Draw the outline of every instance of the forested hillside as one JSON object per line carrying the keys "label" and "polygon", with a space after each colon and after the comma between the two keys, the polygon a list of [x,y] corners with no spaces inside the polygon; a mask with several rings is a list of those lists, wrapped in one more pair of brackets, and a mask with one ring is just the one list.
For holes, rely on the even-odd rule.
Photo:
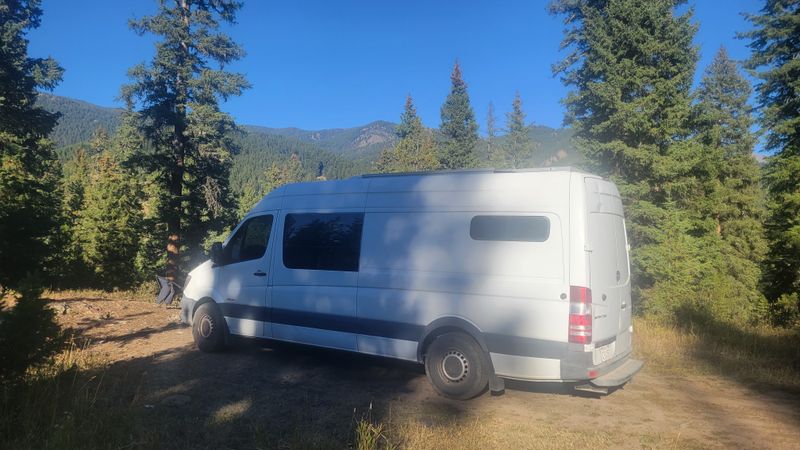
{"label": "forested hillside", "polygon": [[270,134],[264,134],[252,131],[256,127],[246,127],[250,132],[235,133],[233,141],[236,151],[231,172],[231,188],[238,193],[243,192],[247,186],[253,186],[259,193],[264,188],[263,177],[266,170],[274,164],[280,164],[288,160],[293,154],[297,156],[301,162],[302,179],[313,179],[322,176],[328,179],[339,179],[370,171],[370,164],[360,164],[350,160],[343,156],[321,148],[313,143],[304,142],[292,137]]}
{"label": "forested hillside", "polygon": [[342,154],[352,159],[368,159],[386,148],[394,145],[397,140],[395,133],[395,124],[384,121],[375,121],[359,127],[316,130],[305,130],[297,128],[272,128],[257,126],[246,126],[245,129],[262,134],[291,137],[304,142],[314,143],[323,149],[336,153]]}
{"label": "forested hillside", "polygon": [[120,123],[123,110],[118,108],[101,107],[84,101],[63,97],[46,93],[39,93],[36,104],[49,112],[55,112],[60,114],[57,124],[49,136],[57,147],[64,147],[88,141],[96,129],[103,128],[112,133],[116,130]]}
{"label": "forested hillside", "polygon": [[[249,150],[261,146],[266,150],[290,155],[293,151],[302,152],[312,149],[323,151],[356,161],[359,167],[368,167],[375,161],[382,150],[392,147],[397,143],[396,124],[385,121],[376,121],[358,127],[315,130],[306,130],[298,128],[274,128],[252,125],[241,125],[242,130],[255,136],[247,138]],[[60,149],[87,142],[97,128],[105,128],[111,135],[119,125],[123,109],[97,106],[83,101],[41,92],[36,103],[49,112],[56,112],[61,115],[51,135],[60,155],[71,153]],[[534,162],[538,165],[542,163],[565,165],[581,163],[582,157],[574,148],[570,141],[573,132],[569,128],[557,129],[539,125],[529,126],[530,139],[537,144],[538,154]],[[269,136],[281,136],[289,139],[273,139]]]}

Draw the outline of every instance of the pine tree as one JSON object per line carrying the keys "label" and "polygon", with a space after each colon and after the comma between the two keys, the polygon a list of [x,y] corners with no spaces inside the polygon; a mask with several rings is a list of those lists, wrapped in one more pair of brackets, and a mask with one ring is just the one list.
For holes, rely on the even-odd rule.
{"label": "pine tree", "polygon": [[[231,219],[234,201],[227,184],[230,168],[230,149],[229,132],[236,127],[232,118],[219,110],[218,101],[240,93],[249,86],[242,75],[223,71],[222,66],[242,58],[244,51],[225,34],[219,31],[221,23],[233,24],[241,3],[233,0],[179,0],[174,3],[160,2],[157,14],[131,22],[131,27],[139,34],[151,33],[162,38],[156,45],[156,55],[149,65],[140,64],[129,70],[132,83],[123,87],[122,95],[131,110],[136,105],[142,105],[138,127],[148,139],[153,151],[136,154],[136,159],[161,172],[166,200],[162,211],[167,230],[167,277],[173,280],[181,276],[181,246],[193,249],[197,258],[202,256],[200,244],[207,233],[223,228]],[[210,62],[216,62],[220,69],[211,68]]]}
{"label": "pine tree", "polygon": [[42,12],[38,0],[20,1],[0,1],[0,237],[0,298],[6,289],[15,289],[27,275],[40,271],[43,265],[48,265],[48,255],[53,252],[50,244],[58,230],[60,203],[59,177],[60,171],[52,151],[52,143],[46,138],[56,123],[57,116],[36,107],[37,89],[51,89],[59,82],[63,71],[53,59],[29,58],[27,52],[28,40],[24,37],[28,31],[39,26]]}
{"label": "pine tree", "polygon": [[400,122],[397,126],[395,132],[399,139],[403,139],[416,132],[418,128],[418,125],[421,125],[421,121],[418,116],[414,105],[412,96],[408,94],[405,101],[404,110],[401,116]]}
{"label": "pine tree", "polygon": [[159,273],[165,265],[166,257],[163,244],[168,238],[167,227],[163,220],[169,197],[166,192],[168,188],[163,181],[163,167],[158,167],[159,159],[152,157],[158,153],[140,129],[141,117],[137,112],[127,111],[122,114],[121,121],[111,141],[111,146],[104,149],[119,165],[126,179],[136,193],[142,213],[139,218],[140,228],[137,236],[139,244],[135,259],[135,275],[138,282],[151,281],[154,274]]}
{"label": "pine tree", "polygon": [[460,65],[456,60],[451,76],[451,88],[450,92],[441,108],[441,119],[440,132],[444,139],[440,153],[440,165],[447,169],[457,169],[474,167],[478,164],[477,145],[479,140],[477,132],[478,128],[467,91],[467,85],[463,80]]}
{"label": "pine tree", "polygon": [[90,179],[92,161],[86,149],[78,147],[73,158],[64,165],[64,176],[62,180],[62,189],[63,193],[61,230],[64,237],[64,243],[59,252],[62,257],[62,270],[60,286],[80,287],[88,280],[87,271],[83,261],[80,243],[77,239],[75,231],[80,212],[83,208],[86,187]]}
{"label": "pine tree", "polygon": [[717,298],[723,302],[720,306],[729,318],[745,320],[764,315],[763,296],[758,290],[761,273],[760,267],[766,250],[763,227],[764,209],[764,195],[760,182],[760,168],[752,153],[757,139],[751,131],[753,122],[748,101],[751,91],[749,83],[739,72],[724,48],[720,48],[711,65],[707,68],[697,93],[697,126],[700,140],[705,147],[704,158],[706,163],[709,193],[704,198],[709,209],[706,214],[714,219],[715,231],[721,242],[721,256],[717,261],[718,292]]}
{"label": "pine tree", "polygon": [[562,74],[564,83],[574,88],[564,100],[568,111],[566,121],[575,128],[577,146],[584,154],[593,171],[610,178],[619,186],[626,207],[629,238],[631,243],[634,295],[642,300],[646,309],[654,312],[669,313],[682,302],[694,300],[705,276],[711,272],[715,254],[706,255],[706,250],[713,245],[707,220],[691,208],[691,199],[705,192],[690,172],[702,155],[702,145],[688,138],[692,132],[690,91],[698,52],[691,42],[697,29],[691,22],[691,11],[678,15],[674,9],[683,2],[679,0],[630,0],[582,1],[560,0],[551,5],[551,12],[564,15],[567,28],[562,46],[573,50],[554,70]]}
{"label": "pine tree", "polygon": [[487,160],[492,164],[495,160],[495,154],[498,150],[495,148],[496,140],[496,121],[493,102],[489,102],[487,109],[486,123],[487,127],[487,133],[486,142],[487,146],[486,155]]}
{"label": "pine tree", "polygon": [[800,175],[800,82],[800,38],[800,3],[795,0],[767,0],[760,14],[746,16],[755,29],[741,36],[750,39],[751,56],[746,66],[754,70],[761,82],[756,86],[761,125],[767,132],[766,148],[774,152],[767,162],[765,180],[768,191],[769,211],[766,228],[769,245],[765,268],[764,289],[768,299],[772,302],[775,321],[784,325],[796,321],[800,324]]}
{"label": "pine tree", "polygon": [[439,166],[436,151],[431,132],[424,127],[416,112],[412,97],[408,95],[406,101],[404,111],[401,116],[401,121],[397,128],[397,136],[401,139],[395,146],[384,150],[376,163],[376,169],[380,172],[414,172],[436,170]]}
{"label": "pine tree", "polygon": [[141,230],[141,206],[135,185],[108,152],[103,152],[97,158],[93,172],[85,188],[83,207],[79,212],[75,230],[75,234],[82,251],[82,256],[87,267],[91,268],[95,278],[92,283],[107,290],[119,287],[124,288],[130,287],[137,281],[135,264],[139,246],[139,234]]}
{"label": "pine tree", "polygon": [[[58,226],[61,220],[61,193],[59,187],[60,170],[52,151],[52,144],[47,138],[56,123],[57,116],[35,106],[38,89],[52,89],[60,80],[63,71],[53,59],[29,58],[26,32],[39,26],[42,13],[39,0],[18,1],[0,0],[0,384],[17,381],[23,378],[29,368],[45,362],[58,352],[63,342],[63,337],[53,312],[40,297],[44,281],[38,274],[42,270],[55,269],[54,245],[60,238]],[[14,307],[6,308],[6,294],[10,289],[18,292]]]}
{"label": "pine tree", "polygon": [[506,114],[506,125],[507,131],[505,143],[501,151],[502,157],[502,167],[515,169],[524,167],[529,165],[533,155],[533,143],[529,134],[529,128],[525,123],[525,114],[522,108],[522,102],[518,90],[512,103],[512,110]]}

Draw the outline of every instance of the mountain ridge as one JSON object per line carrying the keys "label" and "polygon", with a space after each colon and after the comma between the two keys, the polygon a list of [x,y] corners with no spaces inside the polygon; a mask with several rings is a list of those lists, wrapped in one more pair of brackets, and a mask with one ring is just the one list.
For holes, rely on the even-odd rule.
{"label": "mountain ridge", "polygon": [[[275,151],[275,142],[289,147],[280,151],[291,154],[293,148],[302,149],[303,154],[309,154],[315,146],[322,154],[331,155],[354,161],[358,167],[370,167],[385,148],[392,147],[398,140],[395,131],[397,124],[383,120],[377,120],[354,127],[311,130],[294,127],[277,128],[260,125],[241,124],[240,128],[247,134],[266,136],[280,136],[286,138],[282,140],[269,139],[263,146],[266,151]],[[40,92],[37,103],[49,112],[59,112],[61,116],[51,135],[57,148],[65,148],[86,142],[97,128],[103,127],[112,134],[118,126],[124,109],[98,106],[82,100]],[[531,138],[538,144],[536,165],[573,164],[582,160],[580,154],[571,145],[572,130],[568,128],[553,128],[541,125],[531,125]],[[251,135],[249,151],[254,151],[259,146]],[[503,137],[499,136],[498,141],[502,142]]]}

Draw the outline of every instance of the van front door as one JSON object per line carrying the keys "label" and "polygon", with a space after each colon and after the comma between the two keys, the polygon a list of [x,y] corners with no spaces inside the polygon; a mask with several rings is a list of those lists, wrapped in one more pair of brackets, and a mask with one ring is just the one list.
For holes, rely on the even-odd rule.
{"label": "van front door", "polygon": [[218,279],[215,283],[222,298],[219,303],[231,334],[258,337],[268,337],[272,334],[269,322],[269,268],[271,248],[270,239],[274,221],[272,213],[249,218],[239,226],[223,248],[222,263],[217,269]]}

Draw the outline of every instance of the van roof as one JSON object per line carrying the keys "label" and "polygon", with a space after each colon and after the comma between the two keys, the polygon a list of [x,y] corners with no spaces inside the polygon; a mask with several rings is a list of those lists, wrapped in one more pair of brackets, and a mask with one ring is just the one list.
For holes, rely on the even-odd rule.
{"label": "van roof", "polygon": [[472,177],[485,178],[498,182],[497,186],[504,185],[503,181],[494,179],[491,175],[535,173],[550,174],[549,176],[567,176],[571,173],[578,173],[592,176],[596,176],[586,172],[569,166],[557,167],[518,169],[478,169],[446,170],[422,172],[412,172],[377,174],[366,174],[338,180],[320,181],[311,181],[287,184],[275,189],[269,193],[257,203],[251,212],[259,211],[279,207],[281,198],[287,196],[298,196],[336,194],[358,194],[366,192],[371,187],[384,192],[401,190],[428,191],[434,190],[441,191],[450,191],[462,189],[468,190],[475,185]]}
{"label": "van roof", "polygon": [[539,172],[576,172],[591,175],[589,173],[571,166],[554,166],[556,167],[533,168],[511,169],[497,169],[493,168],[479,169],[464,169],[444,170],[413,172],[379,173],[373,173],[360,175],[352,178],[398,177],[405,176],[431,176],[447,174],[479,174],[502,173],[516,173]]}

